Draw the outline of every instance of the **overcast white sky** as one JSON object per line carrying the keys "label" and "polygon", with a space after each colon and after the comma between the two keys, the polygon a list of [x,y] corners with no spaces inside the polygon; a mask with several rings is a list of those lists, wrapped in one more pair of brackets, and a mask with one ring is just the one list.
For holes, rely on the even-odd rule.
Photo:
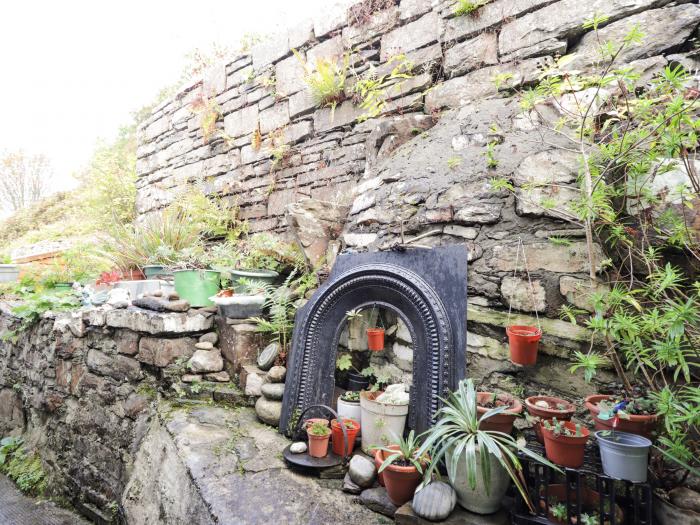
{"label": "overcast white sky", "polygon": [[98,138],[111,139],[121,124],[127,123],[131,112],[149,102],[160,89],[178,78],[187,53],[197,47],[208,48],[215,41],[235,47],[245,32],[272,33],[312,15],[330,4],[334,0],[265,0],[261,1],[103,0],[23,0],[3,3],[0,9],[0,151],[21,148],[28,152],[48,154],[54,167],[51,184],[56,189],[65,189],[73,184],[70,175],[86,163]]}

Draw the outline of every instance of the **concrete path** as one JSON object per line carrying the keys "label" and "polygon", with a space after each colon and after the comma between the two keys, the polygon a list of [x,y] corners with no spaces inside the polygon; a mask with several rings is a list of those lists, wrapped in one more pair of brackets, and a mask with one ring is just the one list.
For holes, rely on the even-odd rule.
{"label": "concrete path", "polygon": [[86,521],[69,511],[61,508],[51,502],[37,500],[23,495],[7,477],[0,475],[0,524],[5,525],[87,525]]}

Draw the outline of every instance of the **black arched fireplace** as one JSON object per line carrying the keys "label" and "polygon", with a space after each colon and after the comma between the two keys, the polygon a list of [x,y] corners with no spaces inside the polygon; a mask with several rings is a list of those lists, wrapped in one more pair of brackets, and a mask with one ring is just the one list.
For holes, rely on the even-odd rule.
{"label": "black arched fireplace", "polygon": [[289,358],[280,429],[286,433],[294,415],[315,404],[331,405],[333,401],[337,347],[348,311],[374,306],[393,310],[409,329],[413,344],[413,385],[411,389],[408,425],[419,433],[430,426],[440,405],[440,400],[465,376],[466,368],[467,247],[461,245],[428,249],[410,249],[403,252],[378,252],[340,255],[337,260],[329,278],[305,305],[297,311],[291,352]]}

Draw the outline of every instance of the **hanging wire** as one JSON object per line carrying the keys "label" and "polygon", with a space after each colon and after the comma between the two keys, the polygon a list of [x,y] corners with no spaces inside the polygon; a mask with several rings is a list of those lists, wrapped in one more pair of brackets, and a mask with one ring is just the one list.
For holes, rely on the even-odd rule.
{"label": "hanging wire", "polygon": [[[541,325],[537,309],[535,303],[535,294],[533,285],[528,267],[524,245],[520,236],[518,239],[518,246],[516,252],[516,261],[513,272],[513,277],[516,278],[520,260],[520,252],[522,249],[523,260],[523,264],[528,280],[530,291],[533,308],[535,312],[538,330],[541,332]],[[513,289],[509,303],[507,323],[510,327],[510,323],[512,308],[512,304],[515,297],[515,289]]]}

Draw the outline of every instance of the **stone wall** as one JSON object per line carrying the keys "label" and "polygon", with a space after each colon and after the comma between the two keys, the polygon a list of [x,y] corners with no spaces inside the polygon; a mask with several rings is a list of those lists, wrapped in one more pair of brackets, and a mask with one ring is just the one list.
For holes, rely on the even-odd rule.
{"label": "stone wall", "polygon": [[[162,394],[177,397],[172,385],[187,389],[187,385],[179,382],[187,362],[196,351],[197,337],[213,330],[214,314],[196,309],[185,313],[158,313],[131,307],[123,310],[94,309],[54,315],[48,314],[30,329],[19,334],[17,340],[0,340],[0,436],[22,435],[30,448],[38,451],[49,480],[49,495],[64,499],[96,523],[110,523],[116,519],[122,494],[130,478],[136,455],[157,411],[156,399]],[[202,383],[190,395],[210,401],[227,401],[239,404],[246,402],[232,383]],[[11,315],[7,304],[1,303],[0,333],[6,335],[17,328],[18,320]],[[235,332],[228,335],[225,354],[235,354],[231,345],[242,343]],[[235,372],[234,362],[226,362],[230,372]]]}
{"label": "stone wall", "polygon": [[[350,211],[334,249],[361,250],[385,249],[400,241],[425,236],[415,243],[426,246],[465,243],[469,248],[469,374],[499,387],[515,381],[524,394],[549,389],[570,397],[582,396],[598,388],[564,372],[574,351],[589,349],[588,333],[559,319],[559,308],[567,303],[586,310],[588,260],[582,228],[557,218],[576,195],[578,168],[575,155],[556,148],[563,144],[557,134],[540,134],[523,112],[513,92],[536,83],[541,70],[559,55],[576,53],[571,69],[595,72],[596,41],[583,22],[597,12],[609,16],[599,33],[603,39],[618,41],[637,23],[646,35],[642,42],[625,50],[619,61],[639,71],[641,88],[663,67],[679,63],[696,72],[700,63],[692,42],[700,19],[698,1],[642,0],[492,0],[469,15],[454,17],[452,0],[402,0],[372,15],[361,25],[342,8],[334,16],[326,12],[255,47],[251,54],[212,69],[205,77],[158,107],[141,129],[138,156],[138,211],[144,216],[169,203],[186,182],[201,181],[206,191],[234,198],[254,231],[288,232],[290,225],[304,246],[314,246],[314,233],[298,231],[317,217],[317,230],[329,229],[321,220],[332,209],[335,225],[339,209]],[[387,103],[380,118],[357,122],[363,112],[349,97],[334,110],[315,107],[303,79],[303,68],[291,49],[297,49],[310,64],[317,58],[348,58],[358,75],[372,63],[380,74],[389,72],[391,56],[402,52],[415,64],[414,77],[387,92]],[[509,322],[536,324],[538,315],[545,334],[537,367],[527,370],[509,363],[503,328]],[[190,104],[203,94],[214,99],[222,111],[217,127],[226,134],[205,143]],[[268,134],[281,133],[292,150],[289,159],[272,169]],[[503,176],[515,186],[515,195],[492,190],[490,180]],[[516,251],[522,239],[532,282],[532,292],[523,267],[516,267]],[[602,249],[596,245],[596,272],[601,272]],[[253,139],[258,128],[264,140],[257,150]],[[537,183],[555,183],[555,191],[538,188]],[[600,381],[613,379],[612,374],[601,374]],[[556,118],[558,108],[546,108]]]}

